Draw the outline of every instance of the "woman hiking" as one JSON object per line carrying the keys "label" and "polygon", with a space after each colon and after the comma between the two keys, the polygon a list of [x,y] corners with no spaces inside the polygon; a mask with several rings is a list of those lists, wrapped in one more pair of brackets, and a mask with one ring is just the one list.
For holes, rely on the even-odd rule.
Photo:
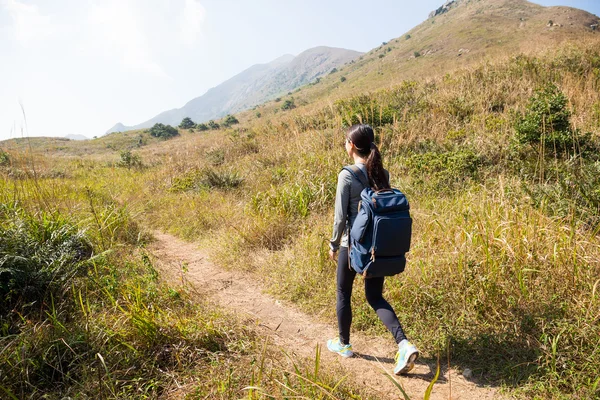
{"label": "woman hiking", "polygon": [[[332,259],[337,262],[337,303],[336,307],[339,332],[338,338],[328,340],[326,348],[344,357],[354,356],[350,342],[350,329],[352,320],[351,299],[353,284],[357,272],[349,266],[348,249],[348,234],[357,215],[360,196],[363,186],[359,180],[354,177],[350,171],[344,169],[339,173],[336,193],[334,225],[329,254]],[[400,323],[392,307],[382,296],[384,277],[371,277],[364,280],[366,299],[377,315],[394,337],[398,347],[394,372],[397,376],[411,371],[419,354],[416,347],[408,341]],[[374,131],[369,125],[351,125],[346,134],[345,150],[355,164],[368,179],[369,184],[373,190],[390,189],[389,174],[383,167],[380,153],[374,142]]]}

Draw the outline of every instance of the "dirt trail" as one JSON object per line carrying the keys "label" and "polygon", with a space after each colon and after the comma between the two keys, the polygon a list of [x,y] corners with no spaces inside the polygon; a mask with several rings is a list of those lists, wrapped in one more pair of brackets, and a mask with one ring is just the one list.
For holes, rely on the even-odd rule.
{"label": "dirt trail", "polygon": [[[187,268],[186,278],[199,291],[221,306],[232,310],[238,314],[243,313],[256,323],[275,344],[304,357],[312,357],[317,344],[324,345],[328,338],[335,337],[337,329],[333,320],[331,324],[324,324],[299,311],[293,305],[283,304],[262,292],[255,279],[248,275],[239,272],[223,270],[210,262],[207,257],[196,245],[185,242],[171,235],[155,232],[156,240],[149,250],[158,258],[158,268],[171,279],[180,279],[183,263]],[[358,356],[348,359],[344,359],[327,351],[323,346],[322,363],[338,363],[346,370],[353,383],[371,388],[375,396],[382,399],[399,399],[402,395],[385,376],[377,360],[389,371],[393,370],[395,345],[391,338],[381,338],[353,332],[353,349]],[[434,387],[431,399],[476,400],[496,399],[500,397],[494,388],[482,387],[467,380],[457,371],[444,369],[440,378]],[[413,371],[408,376],[398,378],[411,399],[422,399],[426,389],[434,374],[435,365],[429,365],[418,361]]]}

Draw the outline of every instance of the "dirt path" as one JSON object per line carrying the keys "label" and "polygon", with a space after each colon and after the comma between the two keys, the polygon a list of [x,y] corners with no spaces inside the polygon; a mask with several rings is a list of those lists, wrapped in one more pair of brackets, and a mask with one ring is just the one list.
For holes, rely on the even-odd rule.
{"label": "dirt path", "polygon": [[[204,253],[193,244],[187,243],[171,235],[155,232],[156,240],[150,249],[158,260],[158,268],[171,279],[180,279],[183,263],[187,268],[186,278],[198,290],[209,297],[218,304],[239,314],[244,312],[270,337],[275,344],[304,357],[313,357],[317,343],[323,345],[328,338],[335,337],[337,330],[333,320],[331,324],[324,324],[299,311],[291,305],[284,305],[262,292],[255,279],[245,274],[233,271],[226,271],[212,264]],[[377,359],[389,371],[393,370],[395,346],[394,341],[353,332],[353,348],[358,357],[344,359],[323,349],[322,356],[322,363],[338,363],[347,371],[354,384],[367,386],[373,390],[373,394],[382,399],[399,399],[402,395],[383,374]],[[496,399],[500,397],[494,388],[482,387],[465,379],[460,373],[452,370],[442,369],[443,374],[434,387],[431,399],[476,400]],[[398,378],[411,399],[422,399],[426,389],[433,376],[434,365],[418,362],[414,369],[408,376]]]}

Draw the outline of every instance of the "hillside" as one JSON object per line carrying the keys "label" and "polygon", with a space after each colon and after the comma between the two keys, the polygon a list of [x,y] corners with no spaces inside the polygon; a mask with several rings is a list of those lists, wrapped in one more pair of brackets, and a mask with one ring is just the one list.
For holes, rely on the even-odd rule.
{"label": "hillside", "polygon": [[361,53],[350,50],[326,47],[317,47],[305,51],[297,56],[285,55],[267,64],[261,64],[255,65],[217,86],[209,90],[205,94],[190,101],[181,108],[163,112],[149,120],[131,127],[118,123],[106,133],[152,127],[156,122],[177,126],[184,117],[189,117],[197,123],[219,118],[227,114],[244,110],[304,85],[359,56]]}
{"label": "hillside", "polygon": [[[450,5],[445,12],[431,17],[412,29],[398,37],[385,42],[330,76],[324,77],[319,84],[302,89],[295,97],[310,102],[352,94],[398,84],[404,80],[440,75],[457,68],[469,66],[483,61],[518,53],[530,54],[554,47],[564,42],[579,42],[595,38],[600,34],[598,30],[599,17],[585,11],[568,7],[545,7],[523,0],[457,0]],[[341,76],[347,79],[341,83]]]}

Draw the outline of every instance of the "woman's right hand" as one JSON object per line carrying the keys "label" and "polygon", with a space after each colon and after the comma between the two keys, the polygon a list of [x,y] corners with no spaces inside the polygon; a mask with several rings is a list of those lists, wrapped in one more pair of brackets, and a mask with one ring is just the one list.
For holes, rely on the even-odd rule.
{"label": "woman's right hand", "polygon": [[334,262],[337,261],[337,251],[334,251],[330,249],[329,252],[329,256]]}

